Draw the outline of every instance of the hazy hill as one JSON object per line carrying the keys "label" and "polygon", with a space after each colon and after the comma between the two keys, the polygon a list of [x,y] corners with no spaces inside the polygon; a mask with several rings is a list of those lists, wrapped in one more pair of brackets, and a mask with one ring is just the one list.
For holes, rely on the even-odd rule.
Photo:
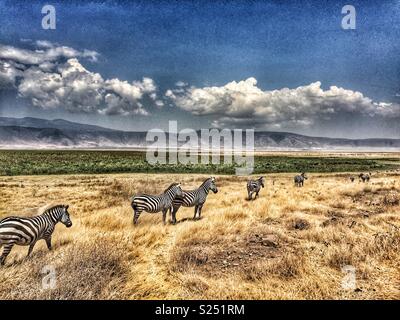
{"label": "hazy hill", "polygon": [[[131,132],[114,130],[93,125],[82,124],[68,121],[61,119],[51,120],[47,120],[35,118],[10,118],[0,117],[0,148],[144,148],[146,145],[146,132]],[[260,150],[356,150],[386,150],[393,151],[400,150],[400,139],[342,139],[336,138],[314,137],[284,132],[255,132],[255,149]]]}

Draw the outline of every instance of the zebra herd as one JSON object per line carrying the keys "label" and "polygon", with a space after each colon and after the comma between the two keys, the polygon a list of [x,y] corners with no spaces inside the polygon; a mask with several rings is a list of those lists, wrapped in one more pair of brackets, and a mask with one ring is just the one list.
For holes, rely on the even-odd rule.
{"label": "zebra herd", "polygon": [[[14,245],[29,245],[28,256],[30,255],[37,241],[43,239],[46,243],[49,250],[51,250],[51,241],[53,232],[57,223],[62,222],[68,229],[72,224],[68,210],[69,205],[56,205],[46,210],[40,215],[33,217],[6,217],[0,221],[0,250],[3,246],[3,252],[0,258],[0,265],[4,265],[6,259]],[[163,223],[166,224],[166,216],[169,211],[172,225],[176,223],[176,215],[180,207],[194,207],[194,220],[200,219],[202,209],[205,203],[210,190],[216,194],[218,190],[215,177],[210,177],[203,182],[197,189],[191,190],[182,190],[180,183],[172,183],[161,195],[138,194],[131,198],[131,206],[134,212],[133,222],[135,226],[138,222],[138,218],[143,211],[151,213],[162,212]],[[262,176],[255,180],[249,180],[247,183],[248,200],[255,200],[259,195],[260,189],[264,187],[266,177]],[[304,172],[294,177],[295,186],[300,187],[304,187],[304,181],[308,178]],[[367,182],[370,180],[371,173],[367,174],[361,173],[359,176],[360,181]],[[350,180],[353,182],[355,178],[350,176]]]}
{"label": "zebra herd", "polygon": [[188,207],[195,207],[194,215],[194,219],[199,219],[201,215],[201,211],[210,190],[217,194],[218,191],[214,177],[210,177],[201,184],[199,188],[189,191],[182,190],[179,183],[171,184],[162,194],[158,195],[141,194],[133,196],[131,199],[131,206],[134,212],[134,224],[136,224],[140,215],[143,211],[151,213],[163,212],[163,222],[165,225],[167,212],[169,211],[171,217],[171,221],[174,225],[176,222],[176,214],[181,206]]}

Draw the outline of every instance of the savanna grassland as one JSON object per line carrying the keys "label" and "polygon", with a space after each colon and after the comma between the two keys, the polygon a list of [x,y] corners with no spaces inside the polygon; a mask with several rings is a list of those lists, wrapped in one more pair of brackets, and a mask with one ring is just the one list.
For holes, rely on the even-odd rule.
{"label": "savanna grassland", "polygon": [[[29,176],[0,176],[0,218],[9,215],[34,215],[43,205],[63,203],[69,205],[73,227],[68,229],[58,224],[53,237],[53,251],[49,252],[43,241],[37,245],[31,257],[26,259],[27,247],[15,247],[0,271],[0,299],[284,299],[400,299],[400,171],[373,171],[370,183],[349,182],[350,173],[311,173],[303,188],[294,187],[293,174],[283,173],[266,174],[266,186],[255,201],[246,201],[246,177],[217,175],[218,194],[211,193],[203,209],[201,220],[192,221],[193,208],[181,208],[177,215],[178,224],[162,226],[161,214],[141,214],[138,226],[133,226],[129,197],[137,192],[160,193],[173,181],[181,182],[185,189],[197,187],[208,175],[194,174],[108,174]],[[42,290],[42,268],[47,265],[53,265],[57,273],[56,289]],[[342,288],[342,282],[345,275],[341,268],[346,265],[353,265],[356,271],[356,287],[349,290]]]}

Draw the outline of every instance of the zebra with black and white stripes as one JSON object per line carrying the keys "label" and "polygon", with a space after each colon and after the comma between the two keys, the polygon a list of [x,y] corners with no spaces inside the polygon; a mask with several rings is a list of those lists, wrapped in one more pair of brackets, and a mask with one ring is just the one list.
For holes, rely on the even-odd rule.
{"label": "zebra with black and white stripes", "polygon": [[166,215],[168,210],[172,211],[172,203],[174,199],[178,196],[183,196],[183,193],[179,183],[172,183],[161,195],[156,195],[140,194],[136,195],[131,198],[131,206],[134,211],[134,218],[133,222],[136,226],[140,214],[144,211],[150,213],[156,213],[162,211],[163,215],[163,223],[166,224]]}
{"label": "zebra with black and white stripes", "polygon": [[14,245],[29,245],[28,255],[29,257],[37,241],[43,239],[45,240],[49,250],[51,250],[51,238],[56,225],[59,221],[69,228],[72,224],[68,210],[69,206],[67,205],[57,205],[46,210],[40,215],[32,217],[6,217],[0,221],[0,248],[4,246],[2,255],[0,258],[0,265],[4,265],[6,259]]}
{"label": "zebra with black and white stripes", "polygon": [[359,176],[360,181],[365,182],[369,182],[371,174],[371,173],[366,174],[362,173],[360,173]]}
{"label": "zebra with black and white stripes", "polygon": [[303,187],[304,185],[304,181],[308,178],[304,172],[299,175],[295,176],[294,179],[295,186],[299,187]]}
{"label": "zebra with black and white stripes", "polygon": [[202,208],[207,198],[209,191],[211,190],[215,193],[219,192],[218,191],[214,177],[210,177],[203,182],[197,189],[189,191],[183,191],[183,197],[176,197],[173,201],[172,219],[172,223],[175,224],[176,222],[176,214],[181,206],[186,207],[195,207],[194,214],[194,219],[200,219],[201,215]]}
{"label": "zebra with black and white stripes", "polygon": [[262,176],[256,180],[249,180],[247,183],[248,200],[253,200],[253,197],[252,197],[254,193],[256,194],[254,198],[254,199],[258,197],[261,187],[264,188],[265,179],[266,178]]}

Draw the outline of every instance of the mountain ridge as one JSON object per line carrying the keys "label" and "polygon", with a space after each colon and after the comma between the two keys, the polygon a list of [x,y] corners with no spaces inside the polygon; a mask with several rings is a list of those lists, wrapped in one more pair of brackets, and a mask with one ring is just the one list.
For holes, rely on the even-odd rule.
{"label": "mountain ridge", "polygon": [[[68,121],[63,119],[49,120],[29,117],[21,118],[0,117],[0,148],[36,148],[40,149],[49,148],[144,148],[148,145],[146,141],[146,132],[123,131]],[[343,138],[316,137],[287,132],[262,131],[255,131],[255,150],[329,150],[350,149],[381,150],[400,151],[400,139],[382,138],[351,139]],[[245,133],[242,135],[244,141]]]}

